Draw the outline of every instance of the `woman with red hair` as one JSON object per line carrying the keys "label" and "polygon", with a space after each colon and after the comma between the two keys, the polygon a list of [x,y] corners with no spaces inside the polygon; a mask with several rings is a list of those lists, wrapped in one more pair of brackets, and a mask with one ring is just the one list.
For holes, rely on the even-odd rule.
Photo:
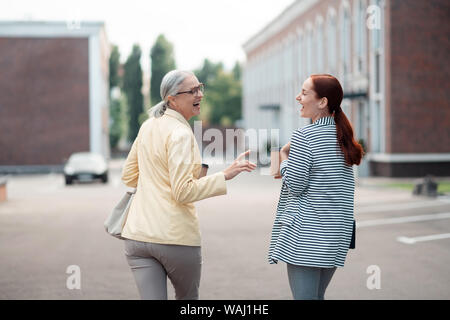
{"label": "woman with red hair", "polygon": [[325,291],[337,267],[343,267],[351,243],[354,230],[354,186],[353,165],[359,165],[363,154],[363,148],[355,141],[352,126],[341,108],[343,91],[339,81],[330,74],[311,75],[303,84],[302,89],[296,98],[301,107],[299,116],[312,119],[312,124],[294,131],[290,141],[280,151],[281,162],[280,169],[282,187],[273,228],[269,252],[269,263],[275,263],[279,260],[287,263],[288,279],[294,299],[324,299]]}

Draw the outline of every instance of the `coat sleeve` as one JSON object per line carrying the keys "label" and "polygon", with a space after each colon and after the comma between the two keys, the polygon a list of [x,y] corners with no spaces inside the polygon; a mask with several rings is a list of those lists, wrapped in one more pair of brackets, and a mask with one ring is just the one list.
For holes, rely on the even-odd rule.
{"label": "coat sleeve", "polygon": [[172,196],[178,203],[185,204],[211,197],[226,194],[227,191],[225,177],[222,171],[215,174],[196,179],[193,174],[195,166],[194,159],[194,153],[196,150],[194,144],[196,142],[187,128],[178,128],[172,132],[169,138],[167,146],[168,158],[168,167]]}
{"label": "coat sleeve", "polygon": [[122,171],[122,180],[124,184],[130,187],[136,188],[137,186],[139,175],[138,159],[137,155],[138,137],[137,137],[134,142],[130,151],[128,155]]}
{"label": "coat sleeve", "polygon": [[308,186],[313,160],[311,149],[307,139],[302,131],[295,130],[291,138],[291,145],[288,159],[283,161],[280,166],[280,172],[282,176],[282,181],[287,187],[290,193],[298,197],[305,191]]}

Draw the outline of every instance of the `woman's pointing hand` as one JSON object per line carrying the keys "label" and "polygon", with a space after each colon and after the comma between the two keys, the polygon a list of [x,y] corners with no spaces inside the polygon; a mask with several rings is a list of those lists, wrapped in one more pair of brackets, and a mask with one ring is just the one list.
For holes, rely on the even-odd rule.
{"label": "woman's pointing hand", "polygon": [[225,176],[225,180],[229,180],[232,179],[240,173],[244,171],[250,172],[254,170],[256,168],[256,164],[253,163],[247,160],[245,160],[245,157],[249,155],[250,151],[251,150],[247,150],[246,152],[240,154],[229,167],[224,170],[223,172]]}

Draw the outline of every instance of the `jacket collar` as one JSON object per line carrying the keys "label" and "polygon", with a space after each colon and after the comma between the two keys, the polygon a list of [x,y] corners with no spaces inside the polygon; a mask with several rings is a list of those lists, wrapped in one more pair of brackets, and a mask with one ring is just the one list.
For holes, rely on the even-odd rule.
{"label": "jacket collar", "polygon": [[167,115],[176,119],[184,124],[190,128],[191,128],[190,124],[188,122],[184,117],[183,115],[182,115],[178,112],[172,109],[169,108],[168,107],[164,113],[164,115]]}
{"label": "jacket collar", "polygon": [[332,116],[327,116],[329,117],[323,117],[318,119],[313,123],[316,125],[335,125],[334,117]]}

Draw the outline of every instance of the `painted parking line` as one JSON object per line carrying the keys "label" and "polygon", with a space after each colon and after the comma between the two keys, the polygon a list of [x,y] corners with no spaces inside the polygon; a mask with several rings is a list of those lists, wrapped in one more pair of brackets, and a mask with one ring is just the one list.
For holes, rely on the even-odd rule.
{"label": "painted parking line", "polygon": [[356,228],[368,227],[384,225],[397,224],[412,222],[425,221],[431,220],[446,219],[450,218],[450,212],[444,212],[446,213],[441,213],[422,215],[409,216],[392,218],[377,219],[373,220],[362,221],[356,222]]}
{"label": "painted parking line", "polygon": [[438,200],[443,202],[450,203],[450,195],[442,195],[437,197]]}
{"label": "painted parking line", "polygon": [[430,207],[447,205],[450,201],[445,198],[441,199],[422,201],[394,204],[378,205],[374,205],[366,207],[360,207],[356,206],[355,210],[357,214],[370,213],[376,212],[374,213],[389,211],[407,210],[412,209]]}
{"label": "painted parking line", "polygon": [[438,234],[425,236],[415,237],[409,237],[401,236],[397,237],[397,241],[398,241],[405,244],[414,244],[418,242],[430,241],[442,239],[450,238],[450,233],[446,233],[442,234]]}

